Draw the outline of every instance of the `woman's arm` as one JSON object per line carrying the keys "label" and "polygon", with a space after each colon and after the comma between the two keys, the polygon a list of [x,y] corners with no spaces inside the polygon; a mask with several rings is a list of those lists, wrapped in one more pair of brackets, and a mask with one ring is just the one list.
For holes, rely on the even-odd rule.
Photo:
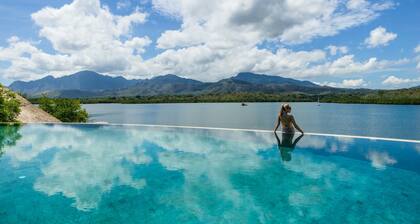
{"label": "woman's arm", "polygon": [[281,142],[276,132],[274,132],[275,137],[276,137],[278,147],[280,150],[281,144]]}
{"label": "woman's arm", "polygon": [[298,125],[295,120],[293,116],[291,116],[291,119],[292,123],[296,129],[302,133],[303,135],[304,132]]}
{"label": "woman's arm", "polygon": [[296,146],[296,145],[299,141],[304,135],[303,133],[295,139],[292,145],[294,149]]}
{"label": "woman's arm", "polygon": [[280,115],[278,115],[277,121],[275,125],[274,132],[276,132],[280,124]]}

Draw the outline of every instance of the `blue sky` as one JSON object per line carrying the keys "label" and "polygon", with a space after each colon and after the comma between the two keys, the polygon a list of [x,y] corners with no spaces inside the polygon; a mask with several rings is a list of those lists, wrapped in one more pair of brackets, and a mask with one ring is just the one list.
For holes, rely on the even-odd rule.
{"label": "blue sky", "polygon": [[419,1],[411,0],[402,1],[328,0],[291,1],[287,0],[268,0],[261,4],[261,0],[224,1],[168,0],[43,0],[2,0],[0,6],[0,82],[7,85],[16,80],[34,80],[48,75],[61,76],[87,69],[110,75],[122,75],[128,78],[145,78],[170,73],[205,81],[213,81],[232,76],[241,71],[248,71],[308,80],[327,85],[354,88],[398,88],[420,85],[420,26]]}

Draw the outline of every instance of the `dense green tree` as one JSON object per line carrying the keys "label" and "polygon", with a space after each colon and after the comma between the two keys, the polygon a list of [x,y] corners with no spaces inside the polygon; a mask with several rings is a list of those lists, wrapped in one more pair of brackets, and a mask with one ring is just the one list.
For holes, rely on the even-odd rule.
{"label": "dense green tree", "polygon": [[82,108],[79,100],[75,99],[53,99],[45,97],[39,98],[39,107],[63,122],[87,122],[88,118],[88,114],[86,110]]}
{"label": "dense green tree", "polygon": [[15,122],[18,115],[19,115],[20,111],[20,101],[17,99],[16,94],[0,85],[0,122]]}

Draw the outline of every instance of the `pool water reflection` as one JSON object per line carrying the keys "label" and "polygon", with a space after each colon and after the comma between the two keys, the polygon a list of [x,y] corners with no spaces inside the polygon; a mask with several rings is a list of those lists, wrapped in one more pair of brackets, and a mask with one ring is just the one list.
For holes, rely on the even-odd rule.
{"label": "pool water reflection", "polygon": [[340,137],[274,135],[268,132],[236,131],[172,128],[91,125],[25,125],[20,127],[0,126],[0,219],[0,223],[315,223],[415,223],[419,221],[420,195],[420,167],[419,162],[420,144],[413,142],[399,142]]}

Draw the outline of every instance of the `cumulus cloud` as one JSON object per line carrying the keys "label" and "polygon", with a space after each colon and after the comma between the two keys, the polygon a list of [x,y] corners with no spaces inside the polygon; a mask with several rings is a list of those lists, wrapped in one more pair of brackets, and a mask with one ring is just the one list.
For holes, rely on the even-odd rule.
{"label": "cumulus cloud", "polygon": [[416,68],[418,70],[420,70],[420,55],[419,55],[415,57],[415,62],[417,63]]}
{"label": "cumulus cloud", "polygon": [[293,51],[284,48],[280,48],[274,53],[268,50],[255,47],[250,48],[244,47],[227,50],[215,50],[205,45],[201,45],[176,50],[170,49],[150,60],[145,62],[146,68],[154,70],[152,73],[163,70],[166,73],[172,72],[176,74],[184,74],[188,76],[199,76],[200,79],[212,81],[232,75],[242,71],[249,71],[261,73],[280,74],[287,76],[301,77],[306,75],[301,70],[313,64],[322,63],[325,59],[325,52],[321,50],[303,51]]}
{"label": "cumulus cloud", "polygon": [[365,73],[365,72],[382,70],[390,67],[399,66],[407,63],[410,61],[407,59],[402,59],[393,61],[385,60],[379,60],[375,57],[370,58],[364,61],[356,61],[354,55],[345,55],[332,61],[327,61],[324,63],[308,67],[302,69],[302,73],[307,77],[311,76],[328,75],[333,75]]}
{"label": "cumulus cloud", "polygon": [[420,69],[420,44],[419,44],[414,48],[414,52],[418,54],[415,58],[416,63],[417,61],[417,65],[416,67],[419,71]]}
{"label": "cumulus cloud", "polygon": [[[242,71],[248,71],[299,78],[326,75],[336,75],[362,73],[396,66],[403,61],[385,61],[373,58],[362,61],[356,60],[354,55],[347,55],[348,49],[344,46],[329,46],[325,49],[320,49],[293,51],[287,45],[308,42],[316,38],[335,35],[341,31],[370,21],[377,17],[381,11],[393,7],[390,2],[374,3],[363,1],[334,1],[320,0],[302,1],[270,0],[262,4],[257,0],[233,1],[152,0],[153,8],[163,14],[179,20],[181,24],[179,29],[164,31],[156,41],[156,47],[162,49],[160,53],[144,61],[142,55],[153,41],[147,36],[132,36],[133,26],[147,22],[147,13],[136,10],[127,16],[115,15],[98,0],[75,0],[59,8],[46,7],[32,14],[32,19],[39,28],[39,35],[51,43],[54,53],[46,52],[39,48],[38,44],[12,37],[5,48],[0,49],[0,61],[10,62],[10,66],[1,70],[5,77],[12,80],[22,79],[27,80],[39,78],[48,74],[59,76],[86,69],[108,74],[124,75],[128,78],[145,78],[151,76],[171,73],[206,81],[212,81],[231,76]],[[274,51],[257,47],[264,41],[278,43],[281,47]],[[335,59],[328,59],[327,54],[340,56]]]}
{"label": "cumulus cloud", "polygon": [[366,84],[364,80],[362,79],[354,79],[352,80],[343,80],[342,85],[345,87],[356,87],[365,86]]}
{"label": "cumulus cloud", "polygon": [[386,46],[390,43],[389,42],[397,38],[397,33],[387,32],[386,29],[380,26],[370,32],[370,36],[369,37],[365,39],[365,44],[370,48],[374,48],[380,46]]}
{"label": "cumulus cloud", "polygon": [[387,167],[385,166],[391,165],[397,163],[397,160],[392,157],[387,154],[389,153],[383,152],[371,151],[367,154],[366,158],[371,161],[371,165],[375,168],[379,170],[383,170]]}
{"label": "cumulus cloud", "polygon": [[[158,43],[163,47],[172,47],[186,42],[182,37],[194,36],[193,33],[201,29],[208,35],[202,36],[202,42],[223,42],[230,45],[235,40],[241,43],[255,43],[262,39],[272,38],[288,44],[294,44],[306,42],[318,37],[335,35],[342,30],[365,23],[377,17],[379,11],[392,7],[392,5],[386,2],[381,4],[382,8],[368,2],[362,4],[351,4],[346,7],[345,2],[339,1],[316,0],[304,1],[269,0],[262,3],[256,0],[240,1],[231,2],[220,0],[215,1],[199,2],[192,0],[153,0],[154,7],[164,13],[180,18],[183,22],[181,29],[164,33]],[[194,41],[191,45],[198,44]]]}
{"label": "cumulus cloud", "polygon": [[346,79],[339,83],[335,82],[328,82],[321,83],[319,84],[329,86],[333,87],[346,88],[358,88],[362,87],[367,86],[367,83],[362,79]]}
{"label": "cumulus cloud", "polygon": [[394,85],[409,84],[413,84],[420,83],[420,78],[411,79],[407,78],[400,78],[393,75],[390,75],[392,76],[388,76],[385,80],[383,80],[382,84],[389,85]]}
{"label": "cumulus cloud", "polygon": [[73,62],[74,58],[72,58],[68,55],[64,54],[59,54],[51,55],[37,48],[33,43],[26,41],[20,41],[16,36],[8,39],[9,46],[0,50],[0,61],[7,61],[11,63],[11,66],[2,71],[6,78],[17,79],[24,79],[22,80],[37,78],[50,71],[66,71],[81,68],[81,66],[73,66]]}
{"label": "cumulus cloud", "polygon": [[338,46],[330,45],[325,48],[329,50],[330,55],[334,56],[339,53],[340,54],[347,54],[348,52],[348,48],[345,46]]}
{"label": "cumulus cloud", "polygon": [[55,54],[46,53],[31,43],[22,41],[14,37],[9,39],[9,46],[0,50],[0,60],[10,61],[12,65],[3,72],[7,78],[16,79],[30,79],[39,78],[47,73],[52,74],[72,72],[82,69],[91,69],[99,72],[110,73],[122,72],[130,69],[131,63],[138,63],[142,61],[140,54],[145,51],[142,49],[152,42],[148,37],[131,37],[132,25],[146,22],[147,13],[136,11],[126,16],[113,15],[106,6],[101,6],[99,0],[76,0],[59,8],[46,7],[31,15],[32,19],[40,29],[39,36],[48,40],[56,52]]}
{"label": "cumulus cloud", "polygon": [[131,6],[131,2],[128,0],[121,0],[119,1],[118,1],[116,5],[117,9],[123,9],[127,8]]}
{"label": "cumulus cloud", "polygon": [[349,0],[346,4],[347,8],[352,9],[354,9],[365,8],[367,5],[369,3],[364,0]]}
{"label": "cumulus cloud", "polygon": [[414,52],[416,53],[420,53],[420,44],[419,44],[415,47]]}

